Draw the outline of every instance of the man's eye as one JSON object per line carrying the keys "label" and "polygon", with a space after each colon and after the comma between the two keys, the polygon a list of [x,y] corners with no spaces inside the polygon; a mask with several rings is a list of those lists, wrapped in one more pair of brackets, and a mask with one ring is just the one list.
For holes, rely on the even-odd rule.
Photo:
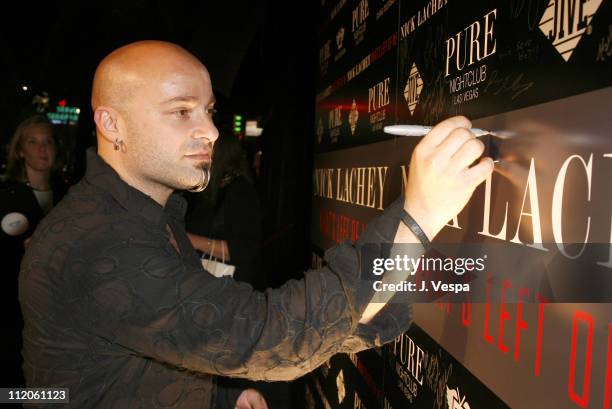
{"label": "man's eye", "polygon": [[217,112],[218,111],[214,108],[207,108],[206,111],[206,113],[210,115],[210,116],[214,116]]}
{"label": "man's eye", "polygon": [[173,114],[179,118],[180,119],[189,119],[190,111],[191,110],[185,109],[181,109],[173,112]]}

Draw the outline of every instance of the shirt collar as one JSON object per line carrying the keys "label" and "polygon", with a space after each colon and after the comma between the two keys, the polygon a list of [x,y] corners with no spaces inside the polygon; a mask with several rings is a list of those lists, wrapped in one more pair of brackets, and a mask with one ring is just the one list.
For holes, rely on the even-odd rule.
{"label": "shirt collar", "polygon": [[175,192],[170,196],[165,208],[147,195],[123,181],[114,169],[101,158],[97,153],[95,148],[89,148],[87,151],[87,167],[85,178],[91,184],[107,192],[123,207],[129,211],[140,215],[149,221],[158,224],[166,225],[166,214],[178,219],[182,220],[185,214],[187,205],[185,199]]}

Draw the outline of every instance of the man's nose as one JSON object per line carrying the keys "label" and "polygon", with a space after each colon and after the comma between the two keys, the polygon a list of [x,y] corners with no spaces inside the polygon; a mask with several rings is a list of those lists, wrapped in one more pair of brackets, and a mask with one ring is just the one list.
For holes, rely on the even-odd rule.
{"label": "man's nose", "polygon": [[203,138],[208,139],[212,144],[218,139],[219,135],[218,129],[215,126],[213,122],[209,119],[205,119],[205,120],[196,130],[194,134],[194,138]]}

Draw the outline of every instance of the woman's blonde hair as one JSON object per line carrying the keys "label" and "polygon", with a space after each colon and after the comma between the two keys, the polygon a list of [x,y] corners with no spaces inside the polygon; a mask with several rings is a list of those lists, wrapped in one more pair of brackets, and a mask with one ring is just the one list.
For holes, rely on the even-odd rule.
{"label": "woman's blonde hair", "polygon": [[[34,115],[24,120],[18,125],[8,146],[7,153],[7,169],[6,176],[7,180],[22,182],[27,183],[27,175],[25,169],[25,162],[21,154],[23,147],[23,143],[29,131],[33,127],[46,127],[50,132],[54,141],[57,146],[57,142],[52,122],[48,120],[46,116],[40,115]],[[56,159],[53,165],[52,172],[56,171],[59,167]]]}

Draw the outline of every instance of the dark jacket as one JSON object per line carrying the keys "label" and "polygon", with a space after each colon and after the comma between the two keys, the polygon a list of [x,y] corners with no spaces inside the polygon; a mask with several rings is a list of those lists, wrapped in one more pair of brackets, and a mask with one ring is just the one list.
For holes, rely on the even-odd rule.
{"label": "dark jacket", "polygon": [[[28,229],[22,234],[18,236],[10,236],[0,229],[0,239],[4,244],[8,241],[20,241],[22,244],[24,240],[32,235],[36,227],[45,215],[38,202],[31,188],[24,183],[9,180],[0,182],[0,219],[12,212],[18,212],[23,214],[28,219],[29,225]],[[68,186],[59,178],[52,178],[51,188],[53,192],[53,204],[55,205],[62,199],[66,192]]]}
{"label": "dark jacket", "polygon": [[[0,286],[0,298],[3,305],[1,318],[3,323],[3,335],[0,342],[2,372],[0,376],[4,385],[23,386],[23,377],[21,373],[21,359],[20,355],[21,343],[21,334],[23,323],[17,296],[18,289],[17,280],[19,269],[24,253],[24,243],[27,238],[31,237],[44,215],[31,188],[23,183],[11,181],[0,182],[0,220],[11,213],[20,213],[25,216],[28,221],[28,227],[22,234],[15,236],[7,234],[4,230],[0,228],[0,253],[2,262]],[[54,204],[60,201],[66,191],[66,185],[60,180],[54,179],[52,185]]]}

